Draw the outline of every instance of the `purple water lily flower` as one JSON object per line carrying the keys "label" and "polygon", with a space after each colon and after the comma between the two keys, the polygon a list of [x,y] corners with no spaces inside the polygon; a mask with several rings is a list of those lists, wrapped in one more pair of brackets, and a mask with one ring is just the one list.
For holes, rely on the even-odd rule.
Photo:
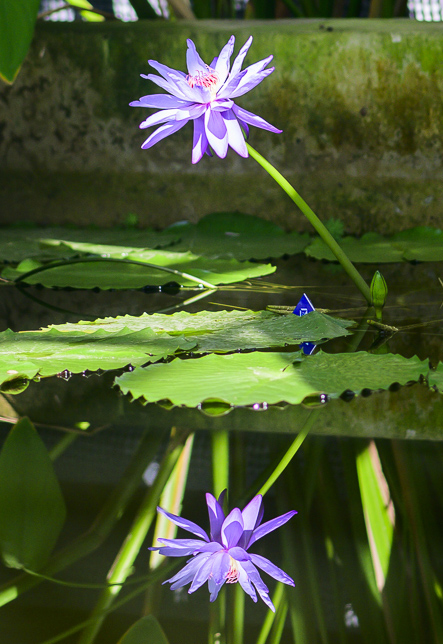
{"label": "purple water lily flower", "polygon": [[182,570],[164,583],[171,583],[171,591],[191,583],[188,593],[193,593],[207,581],[210,594],[210,601],[214,602],[224,583],[234,583],[238,581],[243,589],[257,603],[257,592],[268,607],[275,612],[274,606],[269,596],[269,590],[261,578],[257,567],[278,581],[294,586],[294,582],[291,577],[263,556],[247,552],[250,546],[265,535],[283,525],[298,512],[291,511],[261,525],[263,514],[262,495],[256,495],[243,510],[235,508],[225,517],[222,507],[226,489],[217,500],[210,492],[206,494],[210,525],[210,536],[199,526],[193,522],[172,514],[159,507],[156,509],[178,526],[200,537],[199,539],[157,539],[164,545],[150,548],[165,556],[192,556]]}
{"label": "purple water lily flower", "polygon": [[150,74],[140,76],[152,81],[168,93],[144,96],[138,101],[131,102],[130,106],[160,108],[160,111],[153,114],[139,125],[142,129],[161,124],[145,141],[141,147],[147,149],[166,137],[182,128],[191,119],[194,124],[194,132],[192,156],[192,163],[197,163],[206,152],[210,157],[214,151],[220,158],[226,157],[228,146],[235,150],[241,157],[247,157],[248,153],[243,132],[248,136],[250,125],[278,133],[282,132],[260,117],[236,105],[233,100],[251,90],[273,71],[273,67],[266,69],[273,57],[272,55],[242,70],[241,66],[252,42],[252,36],[248,39],[235,59],[231,69],[230,62],[234,47],[235,39],[232,35],[228,42],[210,65],[205,64],[199,55],[192,40],[188,40],[187,60],[188,74],[170,68],[153,60],[147,61],[161,76]]}

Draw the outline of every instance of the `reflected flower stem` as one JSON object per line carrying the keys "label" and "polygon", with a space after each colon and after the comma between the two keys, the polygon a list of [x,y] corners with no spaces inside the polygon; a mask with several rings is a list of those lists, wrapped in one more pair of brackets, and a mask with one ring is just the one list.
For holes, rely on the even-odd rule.
{"label": "reflected flower stem", "polygon": [[[221,430],[215,430],[211,433],[212,451],[212,460],[213,488],[214,494],[217,498],[223,490],[229,489],[229,432],[223,429]],[[208,640],[208,644],[226,644],[226,595],[225,588],[222,588],[216,603],[210,605],[210,614]]]}
{"label": "reflected flower stem", "polygon": [[278,170],[253,148],[246,141],[246,146],[250,155],[260,164],[287,194],[298,207],[306,217],[324,242],[335,256],[346,272],[360,291],[369,305],[372,304],[371,292],[367,284],[355,267],[318,217],[287,180],[281,174]]}

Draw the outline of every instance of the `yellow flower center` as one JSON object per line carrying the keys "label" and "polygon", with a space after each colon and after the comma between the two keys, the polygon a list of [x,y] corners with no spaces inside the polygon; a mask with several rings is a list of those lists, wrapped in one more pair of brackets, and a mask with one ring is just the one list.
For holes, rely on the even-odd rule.
{"label": "yellow flower center", "polygon": [[235,583],[238,581],[239,575],[238,562],[236,561],[231,557],[230,558],[230,567],[227,574],[226,579],[226,583]]}

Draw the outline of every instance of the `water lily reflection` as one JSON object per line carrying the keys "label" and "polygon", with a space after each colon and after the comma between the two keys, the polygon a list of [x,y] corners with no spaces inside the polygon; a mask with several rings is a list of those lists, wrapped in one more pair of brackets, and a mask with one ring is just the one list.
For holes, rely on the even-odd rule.
{"label": "water lily reflection", "polygon": [[283,525],[297,513],[293,510],[262,524],[263,514],[263,501],[261,495],[256,495],[243,510],[235,507],[226,517],[223,510],[224,490],[218,500],[211,494],[206,494],[210,525],[210,536],[199,526],[193,522],[172,514],[159,507],[156,509],[177,525],[199,537],[199,539],[158,539],[163,545],[150,550],[157,550],[164,556],[192,556],[184,567],[175,576],[163,583],[171,583],[171,591],[191,583],[188,593],[193,593],[207,581],[210,594],[210,601],[214,602],[223,584],[239,582],[244,591],[256,602],[258,593],[268,607],[275,612],[267,587],[260,576],[258,568],[282,583],[294,586],[292,578],[265,557],[247,551],[257,540]]}

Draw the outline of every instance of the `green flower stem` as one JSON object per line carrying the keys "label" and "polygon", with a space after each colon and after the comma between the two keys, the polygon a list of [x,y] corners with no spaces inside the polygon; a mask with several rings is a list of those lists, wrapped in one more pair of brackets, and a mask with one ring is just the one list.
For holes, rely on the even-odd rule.
{"label": "green flower stem", "polygon": [[285,453],[276,467],[265,483],[261,487],[258,493],[264,496],[270,488],[285,470],[303,443],[308,434],[318,417],[321,410],[319,409],[311,412],[307,418],[301,430],[297,435],[287,451]]}
{"label": "green flower stem", "polygon": [[[156,509],[159,499],[183,449],[183,435],[173,439],[162,461],[160,468],[153,484],[146,494],[141,506],[120,551],[113,564],[107,579],[110,584],[122,584],[131,573],[132,566],[143,544],[149,529],[156,515]],[[114,585],[103,590],[93,610],[90,624],[86,627],[78,641],[78,644],[91,644],[98,633],[104,620],[103,612],[111,605],[122,588],[118,585]]]}
{"label": "green flower stem", "polygon": [[[66,547],[52,557],[43,569],[39,571],[42,575],[51,576],[66,568],[97,549],[107,537],[123,513],[129,501],[138,488],[144,471],[155,456],[163,434],[159,432],[154,433],[146,432],[132,460],[119,483],[89,529]],[[0,587],[0,606],[7,604],[23,593],[41,582],[41,578],[24,574],[15,577]]]}
{"label": "green flower stem", "polygon": [[371,293],[369,288],[365,281],[318,217],[291,185],[273,166],[253,148],[246,142],[247,148],[251,156],[261,165],[289,196],[307,218],[321,238],[335,256],[346,272],[360,291],[370,306],[371,304]]}

